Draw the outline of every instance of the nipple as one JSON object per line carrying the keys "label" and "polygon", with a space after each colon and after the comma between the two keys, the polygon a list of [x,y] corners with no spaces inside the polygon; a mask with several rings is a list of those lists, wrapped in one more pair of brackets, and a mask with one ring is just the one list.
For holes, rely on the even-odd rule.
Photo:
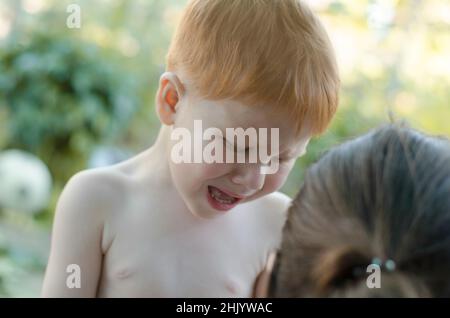
{"label": "nipple", "polygon": [[117,270],[116,277],[119,279],[123,279],[127,278],[131,275],[131,271],[125,268],[126,269],[122,269],[118,271]]}
{"label": "nipple", "polygon": [[226,281],[225,286],[227,290],[228,291],[232,294],[237,295],[239,294],[240,290],[239,284],[234,280],[230,279]]}

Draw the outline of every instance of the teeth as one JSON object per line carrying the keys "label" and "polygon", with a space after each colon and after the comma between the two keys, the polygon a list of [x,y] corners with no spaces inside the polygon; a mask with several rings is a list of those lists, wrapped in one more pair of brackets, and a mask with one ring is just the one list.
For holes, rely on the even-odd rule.
{"label": "teeth", "polygon": [[236,199],[225,194],[219,191],[218,189],[211,187],[210,190],[211,196],[216,200],[221,203],[226,204],[231,204],[235,202],[236,200]]}

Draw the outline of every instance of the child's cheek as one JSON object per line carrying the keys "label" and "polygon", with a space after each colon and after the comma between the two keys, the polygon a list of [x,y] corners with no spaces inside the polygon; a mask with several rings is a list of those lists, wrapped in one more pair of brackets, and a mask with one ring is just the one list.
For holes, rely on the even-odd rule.
{"label": "child's cheek", "polygon": [[203,163],[201,169],[201,173],[202,179],[213,179],[224,175],[228,173],[229,168],[227,164],[215,163],[207,164],[209,163]]}
{"label": "child's cheek", "polygon": [[283,186],[286,180],[291,169],[289,169],[291,168],[286,166],[280,165],[278,172],[274,174],[270,174],[266,176],[266,182],[265,180],[264,190],[265,194],[269,194],[270,193],[276,191]]}

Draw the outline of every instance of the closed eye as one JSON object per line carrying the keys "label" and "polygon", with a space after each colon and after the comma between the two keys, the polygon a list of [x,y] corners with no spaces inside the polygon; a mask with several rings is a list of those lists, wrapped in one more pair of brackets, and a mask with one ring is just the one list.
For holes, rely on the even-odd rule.
{"label": "closed eye", "polygon": [[251,149],[248,147],[247,147],[243,149],[238,149],[236,144],[233,144],[226,139],[227,138],[222,137],[223,140],[227,147],[233,147],[233,149],[235,153],[240,152],[244,152],[249,153],[247,152]]}

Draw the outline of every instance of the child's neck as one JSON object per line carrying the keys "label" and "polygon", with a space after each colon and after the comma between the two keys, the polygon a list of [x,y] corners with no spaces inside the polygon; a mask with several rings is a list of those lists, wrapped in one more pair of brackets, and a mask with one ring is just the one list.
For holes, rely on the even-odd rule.
{"label": "child's neck", "polygon": [[156,182],[162,186],[166,185],[171,186],[172,182],[171,174],[169,165],[170,155],[170,143],[171,127],[163,125],[160,130],[156,140],[152,146],[138,155],[130,161],[126,161],[122,166],[124,170],[130,169],[131,173],[136,175],[144,183],[152,183]]}
{"label": "child's neck", "polygon": [[184,215],[188,217],[185,221],[189,220],[195,223],[199,222],[203,223],[205,221],[193,216],[177,191],[173,183],[170,167],[171,153],[171,135],[173,126],[162,125],[159,132],[156,140],[152,147],[145,152],[144,151],[140,166],[144,173],[153,185],[164,191],[166,195],[171,198],[170,203],[173,206],[177,206],[177,211],[176,215]]}
{"label": "child's neck", "polygon": [[171,150],[170,147],[172,126],[162,125],[159,132],[156,140],[152,147],[145,152],[144,158],[146,158],[147,163],[144,163],[144,166],[150,164],[152,169],[151,173],[154,174],[156,171],[159,181],[164,184],[169,183],[171,184],[172,182],[171,174],[169,164]]}

